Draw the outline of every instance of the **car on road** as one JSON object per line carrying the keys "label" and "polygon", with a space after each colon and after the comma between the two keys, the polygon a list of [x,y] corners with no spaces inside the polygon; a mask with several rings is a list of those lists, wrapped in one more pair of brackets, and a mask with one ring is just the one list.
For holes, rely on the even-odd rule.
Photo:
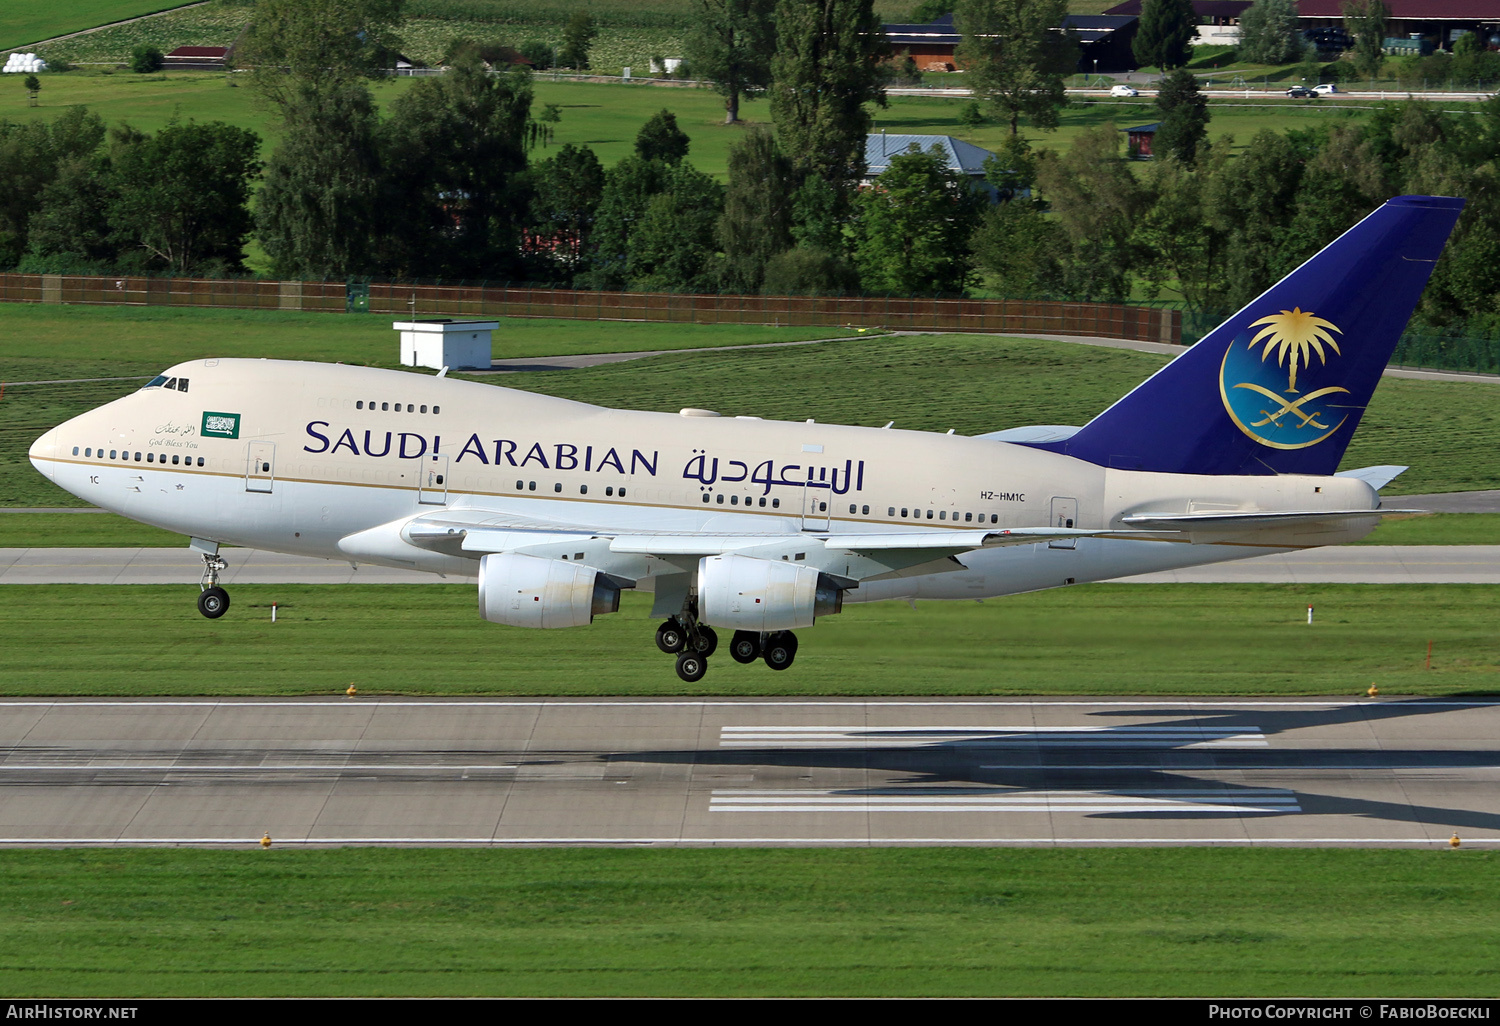
{"label": "car on road", "polygon": [[1322,95],[1330,95],[1338,92],[1336,84],[1330,83],[1325,83],[1313,86],[1313,92]]}
{"label": "car on road", "polygon": [[1115,84],[1110,91],[1110,96],[1115,97],[1134,97],[1139,95],[1138,90],[1131,86],[1123,84]]}
{"label": "car on road", "polygon": [[1286,95],[1291,98],[1316,98],[1319,94],[1307,87],[1298,85],[1287,89]]}

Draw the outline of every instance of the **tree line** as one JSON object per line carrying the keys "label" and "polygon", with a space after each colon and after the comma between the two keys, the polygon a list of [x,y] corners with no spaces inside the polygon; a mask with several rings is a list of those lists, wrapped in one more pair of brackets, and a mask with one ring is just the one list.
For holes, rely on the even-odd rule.
{"label": "tree line", "polygon": [[[1390,196],[1409,191],[1466,196],[1471,202],[1424,298],[1423,316],[1435,324],[1500,315],[1500,99],[1458,115],[1416,101],[1381,108],[1366,122],[1257,134],[1237,156],[1232,139],[1209,140],[1209,109],[1190,72],[1179,69],[1162,81],[1153,161],[1132,165],[1114,125],[1087,131],[1065,152],[1033,147],[1018,133],[1008,135],[978,188],[932,151],[894,154],[886,171],[862,188],[872,107],[883,104],[889,54],[868,0],[701,0],[703,34],[718,40],[727,118],[745,94],[768,93],[772,127],[748,128],[730,150],[726,185],[692,165],[690,140],[666,109],[641,128],[633,154],[606,170],[588,146],[549,146],[550,111],[535,112],[528,70],[486,68],[479,46],[454,46],[447,75],[422,79],[379,112],[367,84],[399,43],[400,0],[261,0],[247,40],[252,82],[280,118],[283,141],[261,162],[256,134],[226,125],[174,122],[155,134],[115,128],[79,107],[49,125],[0,122],[0,268],[77,273],[238,274],[252,233],[282,278],[404,278],[533,281],[581,288],[780,293],[957,293],[978,288],[1013,297],[1119,301],[1177,295],[1205,316],[1227,313],[1257,294]],[[1067,57],[1048,19],[1061,13],[1060,0],[964,0],[959,22],[987,41],[972,44],[975,89],[995,117],[1041,127],[1057,123],[1046,72]],[[1031,62],[1030,87],[982,69],[990,58],[1013,69]]]}

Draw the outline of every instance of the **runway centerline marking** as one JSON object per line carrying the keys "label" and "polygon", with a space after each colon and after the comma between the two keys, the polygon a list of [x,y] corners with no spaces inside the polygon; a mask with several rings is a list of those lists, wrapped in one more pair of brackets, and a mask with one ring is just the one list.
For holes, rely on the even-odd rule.
{"label": "runway centerline marking", "polygon": [[881,729],[816,725],[781,727],[749,726],[724,726],[720,734],[720,748],[776,747],[781,748],[895,748],[946,746],[999,748],[1026,747],[1147,748],[1230,748],[1269,747],[1269,742],[1257,726],[1216,729],[1209,727],[1163,727],[1154,725],[1013,727],[934,726]]}
{"label": "runway centerline marking", "polygon": [[848,793],[848,789],[716,790],[710,794],[710,812],[810,813],[951,812],[1103,813],[1242,814],[1277,814],[1302,812],[1293,791],[1275,788],[1137,789],[1060,791],[1056,790],[991,790],[967,788],[914,788],[883,789],[862,793]]}

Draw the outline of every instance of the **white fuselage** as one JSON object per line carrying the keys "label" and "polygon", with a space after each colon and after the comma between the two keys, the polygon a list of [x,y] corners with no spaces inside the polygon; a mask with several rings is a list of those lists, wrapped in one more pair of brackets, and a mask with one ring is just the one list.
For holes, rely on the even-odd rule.
{"label": "white fuselage", "polygon": [[[391,526],[421,514],[492,512],[589,530],[772,535],[790,542],[800,537],[944,529],[1073,527],[1108,531],[1129,514],[1272,509],[1376,510],[1379,496],[1365,482],[1344,477],[1171,475],[1114,470],[1022,445],[952,435],[706,415],[621,411],[471,382],[380,369],[283,361],[226,359],[183,362],[164,373],[188,388],[148,387],[60,425],[33,444],[30,456],[37,468],[71,493],[127,517],[207,541],[468,576],[477,574],[478,559],[412,546]],[[1355,540],[1379,522],[1372,517],[1224,536],[1175,533],[1153,540],[1101,537],[976,550],[962,555],[963,569],[865,582],[846,599],[979,598]],[[597,568],[648,583],[655,573],[677,572],[645,556]]]}

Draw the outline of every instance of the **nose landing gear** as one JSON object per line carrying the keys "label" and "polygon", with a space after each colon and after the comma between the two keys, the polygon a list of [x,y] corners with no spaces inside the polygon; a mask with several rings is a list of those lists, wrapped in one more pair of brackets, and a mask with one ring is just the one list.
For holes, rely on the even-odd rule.
{"label": "nose landing gear", "polygon": [[200,593],[197,602],[199,612],[206,618],[215,619],[225,615],[230,605],[230,598],[226,590],[218,585],[219,574],[228,568],[228,562],[217,554],[203,553],[204,570],[200,583]]}

